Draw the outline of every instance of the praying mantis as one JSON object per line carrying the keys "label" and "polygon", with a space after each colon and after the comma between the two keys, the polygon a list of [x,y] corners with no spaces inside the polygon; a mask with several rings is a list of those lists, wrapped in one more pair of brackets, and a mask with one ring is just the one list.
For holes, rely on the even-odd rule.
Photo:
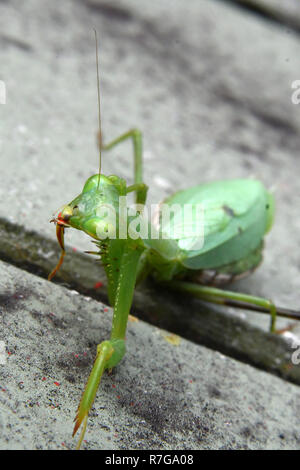
{"label": "praying mantis", "polygon": [[[175,193],[158,206],[150,221],[145,206],[148,188],[143,181],[142,163],[142,134],[137,128],[129,131],[104,146],[101,137],[100,94],[97,39],[95,31],[98,93],[100,166],[98,173],[88,178],[80,194],[62,208],[52,220],[56,225],[56,234],[62,252],[58,263],[49,276],[50,281],[61,266],[65,255],[64,240],[65,228],[71,227],[84,232],[92,238],[98,250],[90,253],[100,256],[108,281],[108,299],[114,310],[110,338],[97,345],[96,358],[76,413],[73,437],[81,426],[81,433],[77,448],[80,448],[87,426],[88,415],[94,401],[103,373],[114,368],[126,354],[125,335],[135,287],[137,283],[149,276],[164,287],[197,297],[207,302],[251,309],[270,314],[270,331],[275,332],[276,314],[300,320],[299,312],[278,308],[270,300],[240,293],[224,290],[218,287],[249,274],[258,267],[262,259],[264,237],[271,228],[274,220],[274,198],[259,181],[243,179],[212,182],[195,186]],[[134,162],[134,183],[128,186],[124,179],[115,175],[106,176],[101,171],[101,150],[109,150],[128,139],[132,139]],[[135,210],[128,206],[127,195],[135,193]]]}

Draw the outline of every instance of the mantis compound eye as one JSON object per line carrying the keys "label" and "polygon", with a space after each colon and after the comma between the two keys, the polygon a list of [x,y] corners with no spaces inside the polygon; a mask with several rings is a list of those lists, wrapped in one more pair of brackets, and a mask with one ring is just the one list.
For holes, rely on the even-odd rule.
{"label": "mantis compound eye", "polygon": [[78,205],[76,205],[73,207],[73,211],[72,216],[77,216],[79,212],[79,208]]}
{"label": "mantis compound eye", "polygon": [[65,206],[62,211],[58,214],[57,220],[60,221],[67,222],[73,214],[73,209],[69,206]]}

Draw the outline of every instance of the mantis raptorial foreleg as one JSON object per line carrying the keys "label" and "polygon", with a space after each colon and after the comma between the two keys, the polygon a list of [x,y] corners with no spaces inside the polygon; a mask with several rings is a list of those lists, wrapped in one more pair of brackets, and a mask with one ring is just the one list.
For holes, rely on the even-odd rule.
{"label": "mantis raptorial foreleg", "polygon": [[[84,435],[88,414],[94,401],[99,384],[104,371],[107,369],[111,369],[117,365],[123,357],[125,353],[125,334],[136,281],[138,264],[142,251],[138,241],[128,239],[124,240],[114,240],[115,243],[121,244],[122,254],[119,259],[107,264],[106,268],[110,273],[107,280],[112,283],[112,287],[113,309],[114,307],[111,335],[109,340],[104,341],[97,346],[97,354],[92,371],[90,375],[84,392],[82,396],[75,420],[75,424],[73,432],[73,437],[83,422],[83,429],[77,447],[80,447]],[[111,240],[106,244],[106,258],[110,259],[110,248]]]}

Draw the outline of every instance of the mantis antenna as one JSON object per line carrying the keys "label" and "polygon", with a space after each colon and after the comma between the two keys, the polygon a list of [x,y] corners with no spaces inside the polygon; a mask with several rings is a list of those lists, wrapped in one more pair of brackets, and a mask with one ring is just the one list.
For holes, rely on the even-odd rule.
{"label": "mantis antenna", "polygon": [[99,189],[100,180],[101,172],[101,121],[100,100],[100,86],[99,71],[98,50],[98,41],[96,29],[94,29],[95,38],[96,54],[96,61],[97,81],[97,86],[98,106],[98,121],[100,137],[99,150],[99,173],[97,189]]}

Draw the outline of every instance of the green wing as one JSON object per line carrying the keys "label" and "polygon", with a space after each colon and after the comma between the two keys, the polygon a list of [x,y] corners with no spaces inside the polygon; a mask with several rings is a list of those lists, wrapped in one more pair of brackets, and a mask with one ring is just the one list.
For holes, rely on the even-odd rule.
{"label": "green wing", "polygon": [[[185,217],[184,225],[181,218],[175,213],[165,225],[162,220],[161,228],[162,232],[168,232],[172,223],[181,258],[181,263],[186,267],[192,269],[212,268],[227,264],[245,257],[255,249],[261,242],[264,235],[272,225],[274,208],[273,198],[259,181],[253,180],[229,180],[199,185],[177,193],[166,199],[164,203],[170,205],[177,204],[181,206],[190,205],[195,206],[200,205],[201,221],[199,233],[194,232],[196,221],[193,214],[189,219]],[[197,235],[198,241],[202,238],[202,243],[197,243]]]}

